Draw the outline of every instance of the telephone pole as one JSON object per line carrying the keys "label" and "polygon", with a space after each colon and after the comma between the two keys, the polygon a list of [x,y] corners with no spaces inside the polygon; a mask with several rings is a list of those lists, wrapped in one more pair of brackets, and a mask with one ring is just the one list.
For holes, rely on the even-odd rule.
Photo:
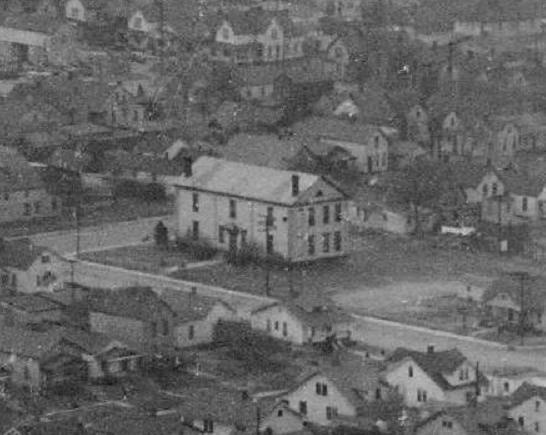
{"label": "telephone pole", "polygon": [[522,347],[524,344],[524,335],[526,315],[525,297],[524,293],[525,291],[525,287],[524,282],[530,278],[529,273],[524,271],[515,271],[508,274],[517,280],[518,278],[520,285],[519,297],[520,301],[519,326],[520,344]]}
{"label": "telephone pole", "polygon": [[262,215],[263,220],[258,223],[261,225],[263,225],[264,229],[259,231],[265,232],[266,240],[266,252],[264,265],[266,270],[265,283],[265,291],[267,296],[270,296],[270,255],[273,254],[273,237],[271,234],[271,230],[275,230],[276,228],[274,224],[275,219],[269,207],[266,215]]}

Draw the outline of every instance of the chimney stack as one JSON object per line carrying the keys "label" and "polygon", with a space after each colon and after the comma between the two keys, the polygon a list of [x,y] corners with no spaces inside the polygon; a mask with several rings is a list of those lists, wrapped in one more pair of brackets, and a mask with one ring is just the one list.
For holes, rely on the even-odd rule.
{"label": "chimney stack", "polygon": [[427,354],[433,354],[434,352],[434,344],[433,346],[432,344],[427,346]]}
{"label": "chimney stack", "polygon": [[184,157],[183,161],[184,163],[183,172],[185,177],[191,177],[192,175],[192,164],[193,162],[191,157]]}
{"label": "chimney stack", "polygon": [[299,175],[294,174],[293,176],[292,174],[292,196],[295,197],[299,195]]}

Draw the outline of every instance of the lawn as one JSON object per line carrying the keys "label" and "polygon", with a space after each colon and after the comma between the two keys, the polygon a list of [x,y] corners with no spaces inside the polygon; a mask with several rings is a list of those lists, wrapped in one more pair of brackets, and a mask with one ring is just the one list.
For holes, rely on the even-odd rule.
{"label": "lawn", "polygon": [[128,269],[160,274],[173,267],[183,267],[187,262],[191,260],[188,256],[178,250],[170,249],[169,250],[160,248],[151,243],[149,244],[124,247],[108,250],[84,253],[80,255],[81,259],[123,268]]}
{"label": "lawn", "polygon": [[[148,217],[168,215],[172,214],[173,206],[171,200],[148,202],[140,201],[133,199],[124,199],[115,201],[109,205],[88,205],[80,219],[80,226],[84,227]],[[12,237],[25,236],[38,233],[72,229],[75,228],[75,224],[74,219],[70,210],[67,210],[60,216],[48,218],[9,222],[0,224],[0,231],[3,237]]]}

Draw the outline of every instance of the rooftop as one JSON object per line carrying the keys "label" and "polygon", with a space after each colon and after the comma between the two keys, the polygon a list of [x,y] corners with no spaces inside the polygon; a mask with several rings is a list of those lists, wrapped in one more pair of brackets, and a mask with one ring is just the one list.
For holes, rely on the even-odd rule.
{"label": "rooftop", "polygon": [[7,267],[22,270],[27,270],[43,253],[48,252],[44,247],[34,245],[29,239],[4,240],[0,239],[0,267]]}
{"label": "rooftop", "polygon": [[292,128],[296,136],[309,137],[321,137],[361,144],[366,144],[368,140],[373,134],[378,133],[383,134],[378,126],[326,117],[322,118],[316,117],[312,117],[296,123]]}
{"label": "rooftop", "polygon": [[182,292],[163,292],[161,295],[161,299],[167,303],[176,314],[178,323],[200,320],[206,317],[217,304],[221,304],[229,310],[233,311],[233,308],[223,301],[218,299],[202,295]]}
{"label": "rooftop", "polygon": [[17,294],[13,296],[0,297],[0,305],[8,306],[13,308],[31,313],[37,313],[47,311],[58,310],[62,307],[59,304],[48,298],[40,296],[40,294]]}
{"label": "rooftop", "polygon": [[28,161],[13,149],[4,146],[0,146],[0,191],[5,192],[13,192],[27,190],[45,188],[44,184],[37,170],[30,165]]}
{"label": "rooftop", "polygon": [[38,359],[44,356],[57,346],[61,340],[58,331],[38,332],[32,331],[25,328],[6,327],[4,326],[1,331],[0,336],[0,353],[7,354],[13,354],[30,358]]}

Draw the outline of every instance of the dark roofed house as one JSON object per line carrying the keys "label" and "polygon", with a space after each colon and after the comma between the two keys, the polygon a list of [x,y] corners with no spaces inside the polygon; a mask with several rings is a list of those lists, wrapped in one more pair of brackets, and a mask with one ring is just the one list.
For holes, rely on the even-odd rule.
{"label": "dark roofed house", "polygon": [[489,314],[501,324],[505,325],[508,324],[519,325],[521,320],[520,316],[524,313],[524,322],[529,326],[542,330],[546,329],[546,320],[543,319],[546,305],[546,281],[542,277],[534,276],[530,276],[521,278],[507,274],[503,274],[490,285],[486,290],[483,296],[483,302]]}
{"label": "dark roofed house", "polygon": [[477,394],[482,385],[486,385],[487,381],[484,375],[476,369],[458,349],[451,349],[443,351],[436,351],[433,346],[429,346],[426,352],[415,351],[405,348],[398,348],[386,359],[387,367],[383,375],[385,380],[402,395],[407,406],[423,407],[430,403],[440,402],[461,405],[470,403],[483,395]]}
{"label": "dark roofed house", "polygon": [[91,330],[95,332],[99,332],[121,341],[138,351],[145,352],[149,354],[167,352],[173,347],[173,336],[175,321],[175,312],[149,287],[130,287],[114,290],[106,290],[98,289],[92,293],[88,300],[89,306],[89,319]]}
{"label": "dark roofed house", "polygon": [[62,283],[64,279],[68,276],[69,265],[67,261],[56,253],[44,247],[36,246],[28,239],[6,240],[0,239],[0,279],[2,288],[8,290],[26,293],[35,293],[41,291],[50,291]]}
{"label": "dark roofed house", "polygon": [[543,429],[546,423],[544,411],[546,408],[546,387],[535,385],[525,382],[508,398],[505,406],[508,414],[520,427],[520,429],[526,433],[540,433]]}
{"label": "dark roofed house", "polygon": [[23,327],[31,327],[43,324],[60,324],[62,317],[62,306],[49,298],[43,297],[39,294],[23,294],[17,293],[17,294],[0,298],[0,306],[3,310],[1,316],[4,325],[11,326],[17,324]]}
{"label": "dark roofed house", "polygon": [[5,147],[0,147],[0,200],[2,204],[0,215],[0,222],[6,222],[47,217],[58,215],[62,209],[59,199],[48,191],[37,169],[33,167],[19,154],[15,150]]}
{"label": "dark roofed house", "polygon": [[194,291],[190,293],[163,291],[161,297],[173,310],[176,314],[176,318],[174,330],[174,335],[175,345],[179,348],[183,348],[203,344],[208,344],[213,342],[214,338],[214,328],[220,320],[232,320],[236,318],[236,310],[221,300],[201,295]]}

